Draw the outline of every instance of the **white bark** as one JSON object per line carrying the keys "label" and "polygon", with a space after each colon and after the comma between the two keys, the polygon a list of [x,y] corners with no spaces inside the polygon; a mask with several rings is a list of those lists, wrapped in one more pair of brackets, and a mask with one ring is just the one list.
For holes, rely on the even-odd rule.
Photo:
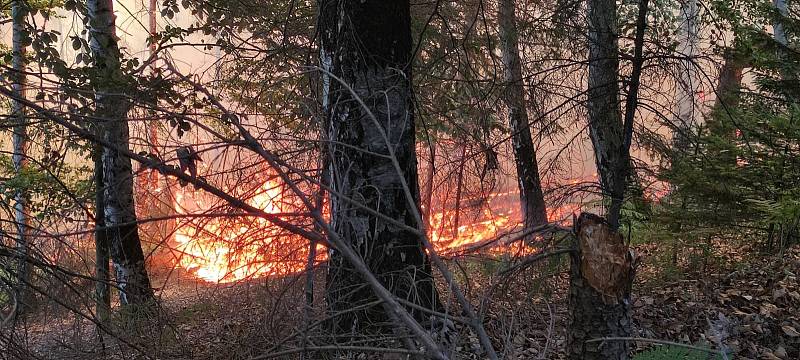
{"label": "white bark", "polygon": [[[15,98],[24,98],[26,94],[26,64],[25,57],[26,51],[25,40],[26,36],[25,19],[27,12],[25,3],[20,0],[12,2],[12,66],[13,70],[12,89]],[[27,155],[28,145],[27,140],[26,113],[24,105],[14,99],[11,103],[11,113],[13,128],[12,142],[13,150],[12,161],[15,174],[19,176],[27,163]],[[27,257],[29,253],[27,203],[27,195],[21,190],[17,190],[14,196],[15,201],[14,205],[15,219],[17,230],[17,248],[19,253]],[[19,290],[17,295],[19,303],[24,306],[27,301],[27,284],[30,280],[30,272],[27,259],[23,258],[18,262],[17,275]]]}
{"label": "white bark", "polygon": [[[776,41],[784,46],[788,46],[788,42],[784,26],[783,26],[782,22],[776,19],[773,24],[774,32],[774,37]],[[788,13],[786,1],[784,0],[773,0],[774,5],[781,16],[786,17]]]}
{"label": "white bark", "polygon": [[678,102],[676,110],[676,122],[673,134],[673,144],[676,151],[686,151],[688,146],[688,135],[697,128],[698,118],[700,114],[696,98],[699,88],[699,83],[695,61],[697,56],[698,38],[698,28],[699,12],[697,0],[685,0],[681,7],[681,24],[679,34],[679,42],[678,55],[684,58],[680,64],[680,72],[676,89],[676,98]]}
{"label": "white bark", "polygon": [[[152,291],[144,262],[144,257],[139,237],[133,197],[133,177],[131,160],[113,148],[104,148],[102,156],[105,208],[105,224],[110,228],[107,233],[111,247],[111,255],[120,292],[120,300],[122,304],[133,304],[149,302],[152,298]],[[124,89],[119,82],[122,77],[120,66],[120,55],[115,32],[115,19],[112,0],[87,0],[87,14],[89,18],[90,46],[98,75],[95,86],[96,115],[102,123],[103,138],[106,142],[127,148],[129,142],[129,128],[126,116],[132,104],[120,92]]]}

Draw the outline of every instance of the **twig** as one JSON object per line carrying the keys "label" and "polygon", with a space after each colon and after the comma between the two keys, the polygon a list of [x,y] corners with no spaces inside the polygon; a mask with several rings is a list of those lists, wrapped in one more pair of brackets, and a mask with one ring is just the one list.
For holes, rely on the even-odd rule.
{"label": "twig", "polygon": [[380,353],[391,353],[411,355],[425,355],[425,353],[419,351],[415,351],[399,348],[385,348],[361,346],[341,346],[332,345],[328,346],[311,346],[287,350],[250,358],[249,360],[259,360],[282,357],[288,355],[294,354],[307,351],[354,351]]}
{"label": "twig", "polygon": [[593,339],[586,341],[587,343],[592,342],[619,341],[627,341],[646,342],[664,345],[676,346],[695,350],[727,356],[727,352],[713,349],[707,348],[686,344],[663,340],[646,338],[634,337],[605,337]]}

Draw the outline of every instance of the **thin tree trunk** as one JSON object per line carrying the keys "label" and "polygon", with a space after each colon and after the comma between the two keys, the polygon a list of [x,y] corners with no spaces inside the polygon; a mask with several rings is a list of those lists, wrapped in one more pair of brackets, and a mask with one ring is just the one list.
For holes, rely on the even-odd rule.
{"label": "thin tree trunk", "polygon": [[[709,133],[722,139],[727,146],[733,146],[736,135],[737,122],[735,109],[739,106],[743,72],[746,62],[745,57],[733,48],[725,51],[723,65],[720,70],[718,84],[716,90],[716,99],[711,114],[705,122]],[[713,147],[708,150],[724,164],[731,168],[736,166],[736,157],[733,151],[724,151],[718,147]]]}
{"label": "thin tree trunk", "polygon": [[[411,56],[410,1],[357,0],[325,0],[320,2],[321,61],[323,68],[343,81],[354,90],[354,95],[338,81],[327,75],[323,79],[323,102],[329,124],[331,187],[348,198],[408,225],[417,227],[412,207],[419,204],[414,118],[411,91]],[[429,261],[418,236],[356,207],[337,196],[331,196],[331,221],[334,229],[364,260],[368,267],[394,295],[429,309],[438,307]],[[387,321],[391,319],[380,306],[341,315],[344,311],[376,300],[362,277],[337,249],[332,249],[330,257],[327,290],[328,308],[332,315],[340,314],[331,322],[333,336],[348,336],[373,330],[389,335],[393,333]],[[415,309],[413,313],[420,322],[428,317]],[[406,195],[406,185],[413,198],[410,202]],[[400,175],[395,169],[395,164],[402,168]],[[396,164],[389,157],[392,152],[395,156]]]}
{"label": "thin tree trunk", "polygon": [[512,139],[514,156],[517,172],[521,204],[525,228],[530,228],[547,223],[547,216],[535,150],[532,140],[524,94],[524,85],[519,51],[518,36],[516,25],[515,4],[514,0],[500,0],[498,4],[498,19],[500,35],[500,42],[506,87],[504,97],[509,113],[509,125],[512,132]]}
{"label": "thin tree trunk", "polygon": [[[133,196],[133,177],[131,160],[112,148],[104,148],[102,156],[104,185],[104,209],[106,225],[109,229],[108,233],[112,259],[120,292],[120,302],[124,305],[150,304],[154,297],[145,265],[145,260],[139,236]],[[128,100],[121,94],[125,88],[119,84],[119,79],[123,77],[120,67],[120,55],[115,33],[115,19],[112,0],[88,0],[87,5],[87,13],[90,20],[90,46],[99,75],[95,85],[96,117],[102,121],[103,139],[109,143],[127,147],[129,143],[129,129],[127,119],[127,114],[131,106]]]}
{"label": "thin tree trunk", "polygon": [[423,220],[426,227],[426,231],[431,231],[431,220],[433,196],[433,186],[435,178],[435,173],[436,169],[435,165],[437,144],[433,141],[430,145],[430,160],[426,172],[426,176],[425,187],[423,192],[422,211]]}
{"label": "thin tree trunk", "polygon": [[[776,41],[780,44],[784,46],[788,46],[788,41],[783,23],[780,19],[776,18],[773,23],[774,33],[774,37]],[[782,17],[786,17],[788,13],[787,5],[785,0],[773,0],[774,5],[777,11]]]}
{"label": "thin tree trunk", "polygon": [[699,111],[696,100],[699,84],[696,67],[694,60],[697,54],[699,13],[697,0],[686,0],[681,7],[681,16],[682,20],[679,40],[680,44],[679,55],[686,58],[680,62],[680,74],[676,90],[676,97],[678,101],[676,112],[676,122],[673,134],[673,148],[676,153],[685,153],[689,151],[690,143],[690,135],[697,129],[697,118]]}
{"label": "thin tree trunk", "polygon": [[460,218],[461,211],[462,209],[461,204],[463,192],[463,184],[466,159],[466,147],[463,143],[461,146],[461,154],[457,177],[456,190],[454,208],[454,215],[452,223],[452,235],[453,239],[458,239],[459,234]]}
{"label": "thin tree trunk", "polygon": [[[672,134],[672,165],[677,166],[683,157],[690,152],[692,135],[696,133],[698,127],[697,118],[700,114],[696,97],[698,93],[699,83],[695,61],[697,55],[699,10],[697,0],[686,0],[681,7],[681,22],[679,37],[679,55],[686,58],[680,62],[680,73],[675,93],[677,101],[675,127]],[[672,245],[671,263],[674,267],[678,262],[678,253],[680,246],[680,240],[676,237]],[[675,221],[670,229],[673,234],[680,234],[682,226],[681,221]],[[680,210],[686,210],[686,199],[683,195],[680,200]],[[677,189],[673,183],[672,190]]]}
{"label": "thin tree trunk", "polygon": [[95,292],[97,320],[102,324],[106,322],[110,315],[110,276],[109,272],[110,250],[105,221],[105,207],[102,154],[103,150],[102,146],[96,145],[93,150],[94,170],[95,200],[95,269],[96,285]]}
{"label": "thin tree trunk", "polygon": [[733,138],[735,130],[735,120],[732,112],[739,104],[743,72],[746,62],[740,54],[734,49],[730,49],[725,52],[723,65],[720,70],[719,77],[719,81],[716,90],[716,94],[717,98],[713,107],[714,116],[707,120],[707,125],[711,133],[727,138]]}
{"label": "thin tree trunk", "polygon": [[[157,19],[156,15],[157,9],[157,0],[150,0],[148,9],[149,33],[153,40],[149,46],[150,56],[154,58],[156,55],[157,49],[157,44],[154,39],[157,32]],[[150,152],[154,154],[158,153],[158,123],[155,119],[149,122],[148,129]],[[158,173],[155,169],[147,170],[149,174],[149,182],[153,189],[159,188],[158,179]],[[157,63],[154,59],[150,65],[151,73],[155,76],[157,69]]]}
{"label": "thin tree trunk", "polygon": [[[31,279],[31,272],[28,260],[30,249],[28,234],[27,196],[21,188],[14,193],[14,209],[17,234],[16,243],[17,250],[20,256],[17,267],[17,285],[16,294],[19,306],[17,307],[18,313],[24,313],[30,304],[31,294],[28,285]],[[26,39],[25,18],[29,11],[24,1],[17,0],[12,2],[12,60],[13,76],[12,90],[16,98],[24,98],[26,93],[26,62],[25,58],[26,50],[25,37]],[[16,175],[20,176],[27,163],[28,138],[27,131],[27,123],[25,107],[18,101],[11,101],[11,121],[13,125],[12,145],[13,149],[12,163]]]}
{"label": "thin tree trunk", "polygon": [[[621,203],[624,197],[626,164],[623,160],[623,126],[620,109],[618,74],[619,60],[616,0],[588,0],[588,20],[589,30],[588,34],[589,60],[588,83],[588,110],[590,137],[593,145],[596,163],[603,195],[611,198],[612,204]],[[607,215],[613,226],[617,227],[618,215],[613,213],[610,205]]]}

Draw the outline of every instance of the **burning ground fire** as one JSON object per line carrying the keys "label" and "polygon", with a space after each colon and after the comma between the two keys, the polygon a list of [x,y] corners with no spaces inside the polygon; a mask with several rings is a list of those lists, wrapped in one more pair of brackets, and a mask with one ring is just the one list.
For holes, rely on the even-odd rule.
{"label": "burning ground fire", "polygon": [[[308,242],[277,227],[262,218],[243,216],[211,216],[211,202],[200,193],[184,188],[176,193],[175,208],[177,213],[186,217],[177,227],[174,237],[177,253],[177,264],[197,277],[210,282],[225,283],[246,279],[274,275],[285,275],[300,272],[305,269],[308,256]],[[522,218],[516,191],[494,193],[479,201],[464,200],[464,204],[473,204],[473,206],[459,206],[459,212],[452,210],[434,212],[430,218],[429,238],[440,254],[453,254],[502,236],[517,229]],[[274,181],[268,181],[246,199],[249,204],[273,214],[291,211],[293,207],[284,199],[282,187]],[[559,207],[548,209],[549,221],[561,222],[580,210],[581,204],[567,204]],[[316,262],[326,261],[327,251],[320,245],[317,250]],[[505,249],[501,246],[490,249],[492,253],[508,252],[513,249]]]}
{"label": "burning ground fire", "polygon": [[[192,215],[208,214],[210,210],[209,202],[201,192],[195,192],[186,188],[176,193],[175,206],[176,212],[181,215],[188,215],[183,223],[178,224],[174,235],[179,265],[199,278],[212,282],[224,283],[271,275],[285,275],[302,271],[306,265],[308,254],[308,242],[269,223],[266,219],[248,216],[217,216],[197,217]],[[249,204],[273,215],[288,210],[282,195],[283,190],[275,181],[268,181],[246,200]],[[316,262],[325,260],[325,251],[320,246]]]}

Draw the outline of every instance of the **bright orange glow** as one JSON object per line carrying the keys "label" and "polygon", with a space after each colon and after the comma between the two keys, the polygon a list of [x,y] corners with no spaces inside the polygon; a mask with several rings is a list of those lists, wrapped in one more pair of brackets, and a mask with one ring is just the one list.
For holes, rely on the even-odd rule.
{"label": "bright orange glow", "polygon": [[[234,216],[219,216],[217,217],[188,217],[178,224],[174,237],[178,254],[178,264],[199,278],[212,282],[223,283],[270,275],[284,275],[304,271],[308,255],[308,242],[298,236],[290,234],[272,225],[265,219],[256,217]],[[282,189],[273,181],[268,181],[247,200],[248,204],[261,209],[268,213],[275,214],[282,212],[287,205],[282,198]],[[210,210],[200,192],[194,192],[185,187],[176,194],[175,208],[178,214],[193,215],[206,213]],[[317,262],[325,260],[326,253],[320,245],[317,252]]]}
{"label": "bright orange glow", "polygon": [[[179,222],[174,237],[177,253],[176,259],[179,266],[201,279],[211,282],[225,283],[246,279],[274,275],[287,275],[305,270],[308,254],[308,241],[270,224],[266,219],[236,214],[229,216],[210,216],[212,197],[186,187],[176,192],[175,207],[178,214],[187,216]],[[437,251],[444,255],[454,255],[480,247],[480,251],[494,254],[511,253],[532,253],[537,250],[519,242],[511,246],[505,244],[502,239],[510,239],[521,228],[522,215],[517,191],[494,192],[483,199],[463,199],[458,211],[452,209],[441,211],[435,208],[430,217],[428,236]],[[277,181],[268,181],[250,194],[237,194],[251,205],[272,214],[289,213],[301,208],[284,196],[284,190]],[[549,208],[547,212],[549,221],[569,225],[573,214],[581,211],[581,203],[568,203],[557,207]],[[318,245],[316,262],[326,261],[327,250]],[[586,179],[567,181],[570,184],[578,184]],[[495,239],[501,239],[488,246],[481,246]],[[215,215],[219,215],[220,209],[215,209]]]}

